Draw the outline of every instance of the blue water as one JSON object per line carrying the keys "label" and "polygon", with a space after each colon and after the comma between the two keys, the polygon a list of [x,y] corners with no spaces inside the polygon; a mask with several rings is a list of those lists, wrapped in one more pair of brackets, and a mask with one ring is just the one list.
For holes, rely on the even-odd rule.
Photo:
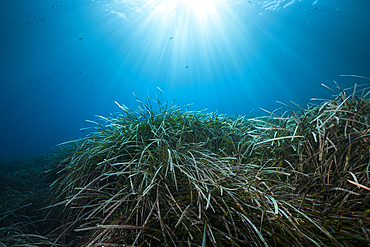
{"label": "blue water", "polygon": [[93,125],[84,120],[96,120],[95,115],[109,116],[110,112],[119,112],[116,101],[133,109],[137,107],[133,92],[144,102],[148,95],[153,99],[163,91],[163,100],[176,100],[177,104],[193,103],[191,110],[205,109],[231,115],[251,113],[256,116],[261,114],[260,108],[271,110],[281,106],[276,101],[287,103],[291,100],[304,107],[314,97],[330,98],[333,93],[323,87],[322,82],[335,89],[334,80],[344,88],[370,82],[352,77],[343,77],[339,75],[353,75],[370,76],[370,0],[291,0],[261,1],[245,0],[61,0],[0,1],[0,161],[47,153],[52,146],[70,139],[85,136],[79,129]]}

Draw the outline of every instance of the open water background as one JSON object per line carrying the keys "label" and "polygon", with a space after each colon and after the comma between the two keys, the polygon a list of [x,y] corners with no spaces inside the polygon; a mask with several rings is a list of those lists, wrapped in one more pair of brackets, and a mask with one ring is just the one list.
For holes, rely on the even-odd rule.
{"label": "open water background", "polygon": [[93,0],[13,0],[0,1],[0,161],[48,153],[55,144],[85,136],[79,129],[93,125],[84,120],[96,120],[95,115],[109,116],[110,113],[119,111],[115,101],[134,109],[138,106],[133,93],[144,102],[148,96],[154,100],[156,95],[166,101],[174,101],[178,104],[192,103],[191,110],[204,110],[231,115],[252,113],[255,117],[262,114],[260,107],[271,111],[281,106],[277,101],[290,104],[290,100],[304,107],[314,97],[331,98],[332,92],[320,85],[323,83],[335,89],[334,79],[343,89],[370,81],[352,77],[343,77],[339,75],[357,75],[370,77],[370,0],[293,0],[289,1],[219,0]]}

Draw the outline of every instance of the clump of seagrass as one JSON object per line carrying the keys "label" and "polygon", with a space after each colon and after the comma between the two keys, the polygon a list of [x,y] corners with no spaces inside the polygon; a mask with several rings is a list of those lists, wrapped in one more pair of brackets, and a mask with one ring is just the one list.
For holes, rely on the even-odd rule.
{"label": "clump of seagrass", "polygon": [[[324,103],[321,107],[303,111],[301,115],[294,112],[289,116],[274,116],[249,119],[244,117],[234,119],[223,116],[190,111],[185,107],[163,104],[158,99],[156,108],[149,102],[141,103],[138,112],[119,105],[123,112],[109,118],[101,117],[106,123],[97,123],[97,131],[80,140],[74,153],[63,161],[61,177],[54,183],[54,205],[50,210],[61,213],[62,225],[49,235],[55,236],[55,244],[59,241],[69,245],[94,246],[321,246],[338,246],[369,242],[367,211],[369,204],[363,200],[368,197],[368,193],[352,184],[344,183],[344,179],[351,178],[356,185],[368,186],[368,149],[365,145],[367,141],[367,116],[361,116],[355,103],[346,109],[338,108],[350,103],[350,98],[363,102],[360,108],[363,113],[368,102],[365,95],[360,98],[345,96],[343,91],[338,99]],[[332,115],[339,112],[346,115],[339,118],[337,125],[343,127],[347,133],[326,132],[336,118]],[[347,135],[351,136],[351,152],[346,147]],[[361,119],[362,127],[351,127]],[[340,171],[339,166],[347,167],[347,171]]]}
{"label": "clump of seagrass", "polygon": [[[297,194],[301,195],[299,210],[305,213],[305,207],[317,210],[311,217],[322,224],[329,231],[343,244],[370,244],[370,220],[368,216],[370,206],[370,104],[368,96],[370,92],[368,88],[358,90],[356,84],[349,94],[337,85],[339,92],[334,100],[324,100],[324,103],[318,106],[314,106],[307,110],[301,110],[301,114],[291,110],[281,116],[275,115],[256,121],[255,130],[258,134],[259,145],[255,153],[260,155],[261,164],[282,168],[287,172],[293,175],[288,177],[278,176],[289,184],[298,186]],[[260,164],[257,160],[255,163]]]}

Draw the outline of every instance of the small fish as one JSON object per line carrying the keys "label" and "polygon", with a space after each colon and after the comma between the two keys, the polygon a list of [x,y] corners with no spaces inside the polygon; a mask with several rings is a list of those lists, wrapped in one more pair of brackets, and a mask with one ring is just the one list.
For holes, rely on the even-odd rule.
{"label": "small fish", "polygon": [[171,38],[169,40],[173,39],[173,37],[169,37]]}
{"label": "small fish", "polygon": [[184,68],[187,69],[189,67],[187,66]]}
{"label": "small fish", "polygon": [[79,38],[79,40],[82,40],[84,38]]}

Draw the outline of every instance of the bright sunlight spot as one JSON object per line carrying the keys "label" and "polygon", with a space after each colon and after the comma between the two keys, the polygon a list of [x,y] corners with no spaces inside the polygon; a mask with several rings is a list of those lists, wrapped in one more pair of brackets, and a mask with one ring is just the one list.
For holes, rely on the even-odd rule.
{"label": "bright sunlight spot", "polygon": [[185,13],[203,18],[210,14],[216,14],[216,7],[219,0],[149,0],[142,6],[146,8],[153,9],[151,13],[164,13],[167,15],[182,15]]}
{"label": "bright sunlight spot", "polygon": [[215,12],[215,2],[217,2],[217,0],[185,0],[191,9],[195,12],[194,14],[204,15],[207,13]]}

